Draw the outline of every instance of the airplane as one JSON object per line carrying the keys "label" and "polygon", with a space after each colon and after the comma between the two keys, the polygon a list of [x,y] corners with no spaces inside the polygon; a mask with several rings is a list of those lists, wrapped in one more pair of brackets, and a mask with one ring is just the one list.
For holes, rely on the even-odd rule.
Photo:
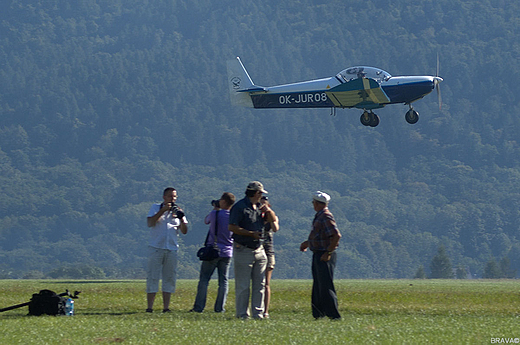
{"label": "airplane", "polygon": [[336,108],[356,108],[364,110],[360,118],[361,123],[366,126],[375,127],[379,124],[380,118],[372,110],[382,108],[388,104],[394,104],[403,103],[410,106],[405,115],[405,120],[411,124],[415,124],[419,119],[419,113],[413,108],[412,103],[424,97],[435,89],[437,89],[439,108],[441,107],[440,83],[444,80],[438,76],[439,61],[437,56],[437,76],[392,76],[387,72],[379,68],[364,66],[357,66],[348,68],[331,77],[268,87],[259,86],[254,84],[239,57],[227,61],[229,90],[232,104],[241,106],[257,108],[331,108],[331,115],[335,113]]}

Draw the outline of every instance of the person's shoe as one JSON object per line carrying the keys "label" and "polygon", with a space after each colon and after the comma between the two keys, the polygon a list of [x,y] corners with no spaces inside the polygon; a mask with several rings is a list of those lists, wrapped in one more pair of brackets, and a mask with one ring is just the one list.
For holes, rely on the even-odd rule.
{"label": "person's shoe", "polygon": [[270,317],[271,316],[267,313],[264,313],[264,319],[269,319]]}
{"label": "person's shoe", "polygon": [[145,312],[149,313],[153,313],[153,309],[149,308],[145,310],[147,311]]}
{"label": "person's shoe", "polygon": [[191,312],[202,313],[202,311],[198,311],[193,308],[188,311]]}
{"label": "person's shoe", "polygon": [[169,308],[167,309],[163,309],[163,311],[161,312],[166,313],[170,313],[173,311],[169,309]]}

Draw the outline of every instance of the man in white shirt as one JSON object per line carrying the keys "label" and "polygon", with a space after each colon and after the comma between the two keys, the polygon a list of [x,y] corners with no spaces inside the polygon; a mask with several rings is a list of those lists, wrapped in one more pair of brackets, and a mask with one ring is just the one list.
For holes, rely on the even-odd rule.
{"label": "man in white shirt", "polygon": [[162,276],[163,312],[170,312],[169,306],[171,294],[175,292],[178,243],[177,239],[179,230],[185,235],[188,230],[188,222],[183,211],[174,203],[177,199],[177,191],[171,187],[167,187],[163,193],[163,203],[157,203],[152,205],[148,214],[147,220],[147,224],[150,229],[149,254],[147,273],[147,312],[153,312],[153,306],[156,294],[159,289],[159,281]]}

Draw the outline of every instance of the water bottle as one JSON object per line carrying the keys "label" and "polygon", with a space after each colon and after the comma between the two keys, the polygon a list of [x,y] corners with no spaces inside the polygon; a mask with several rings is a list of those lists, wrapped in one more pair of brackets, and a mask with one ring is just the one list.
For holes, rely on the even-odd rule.
{"label": "water bottle", "polygon": [[73,316],[74,314],[74,300],[70,298],[68,298],[66,302],[65,309],[65,315],[68,316]]}

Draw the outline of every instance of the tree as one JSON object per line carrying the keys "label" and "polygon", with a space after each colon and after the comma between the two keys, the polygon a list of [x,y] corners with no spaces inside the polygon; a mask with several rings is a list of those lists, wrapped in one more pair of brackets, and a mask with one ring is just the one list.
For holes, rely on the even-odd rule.
{"label": "tree", "polygon": [[414,277],[414,279],[426,279],[426,275],[425,272],[424,267],[422,264],[418,269]]}
{"label": "tree", "polygon": [[487,262],[485,266],[484,271],[483,278],[488,279],[500,279],[504,278],[511,279],[516,277],[516,270],[510,268],[510,259],[507,257],[503,257],[498,263],[493,259]]}
{"label": "tree", "polygon": [[494,259],[487,262],[485,267],[484,270],[483,278],[486,279],[499,279],[503,277],[503,273],[500,268],[500,267]]}
{"label": "tree", "polygon": [[453,274],[452,265],[450,260],[443,245],[438,248],[437,254],[433,258],[430,264],[431,274],[430,279],[449,279],[453,278]]}
{"label": "tree", "polygon": [[102,279],[107,277],[104,272],[101,268],[89,265],[83,265],[78,267],[70,266],[65,266],[59,267],[48,273],[48,276],[54,279],[62,279],[66,278],[71,279]]}
{"label": "tree", "polygon": [[512,279],[516,277],[517,270],[510,267],[510,260],[508,257],[504,257],[500,260],[499,265],[500,269],[503,275],[503,278]]}
{"label": "tree", "polygon": [[466,267],[462,266],[458,266],[456,270],[456,278],[459,279],[466,279],[468,275],[468,269]]}

